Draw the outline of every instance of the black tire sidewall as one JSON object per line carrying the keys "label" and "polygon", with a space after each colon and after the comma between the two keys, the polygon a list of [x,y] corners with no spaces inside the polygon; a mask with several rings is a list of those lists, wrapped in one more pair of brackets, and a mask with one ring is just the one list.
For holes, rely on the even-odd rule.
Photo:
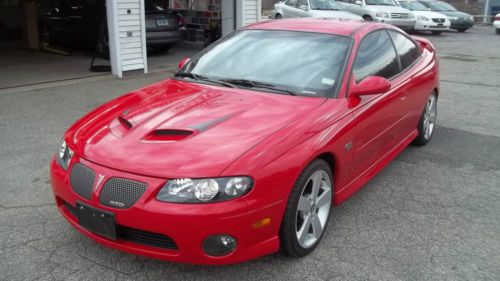
{"label": "black tire sidewall", "polygon": [[292,257],[302,257],[307,255],[313,251],[319,244],[328,226],[331,210],[333,206],[333,202],[321,235],[314,245],[308,248],[304,248],[299,245],[296,235],[296,215],[298,206],[298,202],[302,193],[306,186],[307,181],[313,173],[320,170],[324,170],[330,178],[332,186],[332,197],[333,195],[333,178],[330,166],[322,159],[316,159],[307,166],[302,172],[298,178],[290,194],[281,226],[280,231],[281,251],[284,255]]}

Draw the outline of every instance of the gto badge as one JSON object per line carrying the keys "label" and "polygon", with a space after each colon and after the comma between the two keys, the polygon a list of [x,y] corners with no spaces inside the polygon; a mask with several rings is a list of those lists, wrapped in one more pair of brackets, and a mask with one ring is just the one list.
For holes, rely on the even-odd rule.
{"label": "gto badge", "polygon": [[98,180],[96,185],[95,186],[94,191],[96,191],[101,183],[105,177],[105,175],[101,174],[98,175]]}

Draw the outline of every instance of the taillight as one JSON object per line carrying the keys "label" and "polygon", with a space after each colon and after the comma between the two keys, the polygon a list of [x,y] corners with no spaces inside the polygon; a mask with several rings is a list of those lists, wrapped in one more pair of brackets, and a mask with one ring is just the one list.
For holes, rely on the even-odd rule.
{"label": "taillight", "polygon": [[181,28],[185,26],[184,25],[185,21],[183,16],[181,15],[179,15],[179,20],[178,24],[180,28],[181,26]]}
{"label": "taillight", "polygon": [[500,17],[495,17],[494,20],[496,21],[500,21]]}

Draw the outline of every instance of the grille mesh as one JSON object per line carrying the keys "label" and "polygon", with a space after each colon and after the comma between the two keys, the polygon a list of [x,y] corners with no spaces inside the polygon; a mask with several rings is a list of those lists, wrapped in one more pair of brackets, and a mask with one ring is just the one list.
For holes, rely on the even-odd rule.
{"label": "grille mesh", "polygon": [[391,13],[391,18],[402,19],[407,19],[409,18],[409,14],[401,13]]}
{"label": "grille mesh", "polygon": [[445,21],[445,19],[441,18],[433,18],[433,20],[432,18],[433,22],[440,23],[444,23]]}
{"label": "grille mesh", "polygon": [[146,190],[147,184],[140,182],[122,178],[113,177],[107,180],[102,190],[99,198],[101,204],[112,207],[117,208],[125,209],[131,207],[142,195]]}
{"label": "grille mesh", "polygon": [[87,199],[91,198],[95,177],[95,172],[91,169],[80,163],[75,163],[72,167],[70,175],[70,184],[74,192],[83,197]]}

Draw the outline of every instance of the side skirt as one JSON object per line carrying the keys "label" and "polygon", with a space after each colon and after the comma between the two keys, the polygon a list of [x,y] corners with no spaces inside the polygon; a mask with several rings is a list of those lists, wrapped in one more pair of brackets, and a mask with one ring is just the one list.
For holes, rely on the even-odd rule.
{"label": "side skirt", "polygon": [[339,191],[334,193],[334,205],[338,205],[340,204],[351,196],[375,176],[397,156],[417,137],[418,133],[417,129],[415,129],[399,143],[386,154],[352,181]]}

